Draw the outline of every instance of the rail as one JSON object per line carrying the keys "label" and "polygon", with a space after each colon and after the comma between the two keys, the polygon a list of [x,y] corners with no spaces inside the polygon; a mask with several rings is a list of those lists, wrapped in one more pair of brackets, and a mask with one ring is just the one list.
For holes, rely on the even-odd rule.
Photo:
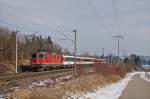
{"label": "rail", "polygon": [[50,71],[38,72],[34,72],[20,73],[16,74],[2,75],[0,77],[0,81],[7,81],[16,80],[30,78],[38,76],[48,75],[49,73],[49,77],[56,78],[54,77],[62,76],[62,74],[73,74],[74,69],[72,68],[70,69],[66,69],[54,70]]}

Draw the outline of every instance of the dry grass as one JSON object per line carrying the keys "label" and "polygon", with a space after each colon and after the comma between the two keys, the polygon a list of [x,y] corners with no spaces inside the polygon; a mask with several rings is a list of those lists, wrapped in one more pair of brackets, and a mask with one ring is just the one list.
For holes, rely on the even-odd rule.
{"label": "dry grass", "polygon": [[[62,83],[59,83],[55,85],[51,86],[48,88],[39,88],[35,89],[28,91],[30,90],[19,90],[19,94],[17,91],[15,94],[15,98],[18,99],[59,99],[67,93],[65,92],[78,93],[83,92],[85,93],[90,91],[94,91],[99,86],[107,85],[106,84],[114,82],[120,79],[121,79],[121,77],[116,75],[105,75],[105,76],[98,73],[99,74],[94,74],[80,77],[73,79],[73,80]],[[69,97],[69,96],[70,95],[66,96]]]}
{"label": "dry grass", "polygon": [[24,89],[16,91],[12,98],[15,99],[30,99],[30,98],[29,94],[32,93],[30,91],[26,89]]}

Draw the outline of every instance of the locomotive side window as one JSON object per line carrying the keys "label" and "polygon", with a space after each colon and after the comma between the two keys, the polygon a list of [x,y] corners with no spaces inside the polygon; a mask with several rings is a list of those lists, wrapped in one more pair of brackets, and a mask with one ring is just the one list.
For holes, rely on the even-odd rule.
{"label": "locomotive side window", "polygon": [[47,55],[45,54],[40,54],[39,53],[38,58],[47,58]]}
{"label": "locomotive side window", "polygon": [[39,58],[43,58],[43,54],[39,54],[38,57]]}
{"label": "locomotive side window", "polygon": [[32,54],[32,58],[36,58],[37,55],[36,54]]}

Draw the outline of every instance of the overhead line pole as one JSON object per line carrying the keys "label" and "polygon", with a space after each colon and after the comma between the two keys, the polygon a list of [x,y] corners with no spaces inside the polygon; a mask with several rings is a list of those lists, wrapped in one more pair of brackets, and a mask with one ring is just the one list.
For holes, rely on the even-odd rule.
{"label": "overhead line pole", "polygon": [[16,67],[16,73],[18,73],[18,67],[17,69],[18,61],[18,40],[17,33],[18,31],[16,29],[15,34],[16,38],[15,36],[16,45],[15,43],[16,51],[16,65],[15,63]]}
{"label": "overhead line pole", "polygon": [[66,35],[64,33],[60,31],[57,31],[60,33],[65,37],[68,39],[60,39],[63,40],[68,40],[72,42],[73,44],[74,42],[74,76],[77,76],[77,69],[76,62],[76,58],[77,54],[76,56],[77,50],[77,45],[76,47],[77,41],[76,43],[77,39],[77,30],[76,29],[72,30],[74,33],[74,40],[71,39]]}
{"label": "overhead line pole", "polygon": [[102,48],[102,53],[104,59],[105,50],[106,49]]}
{"label": "overhead line pole", "polygon": [[119,54],[120,50],[120,39],[123,39],[123,36],[118,35],[113,37],[116,39],[117,39],[118,50],[118,54],[117,63],[119,61],[119,57],[120,53]]}
{"label": "overhead line pole", "polygon": [[77,50],[76,43],[77,39],[76,38],[77,34],[77,30],[75,29],[72,31],[75,33],[74,38],[75,36],[74,41],[74,66],[75,70],[74,71],[74,75],[77,76],[77,72],[76,59],[76,54]]}

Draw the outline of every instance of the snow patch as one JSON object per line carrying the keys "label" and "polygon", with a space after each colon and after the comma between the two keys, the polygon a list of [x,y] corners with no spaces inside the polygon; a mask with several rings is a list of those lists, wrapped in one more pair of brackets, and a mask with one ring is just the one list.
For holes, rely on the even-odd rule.
{"label": "snow patch", "polygon": [[121,95],[123,91],[127,85],[130,80],[132,80],[132,78],[134,75],[140,73],[138,72],[133,72],[135,73],[131,73],[127,74],[125,78],[115,83],[113,83],[109,85],[107,85],[103,87],[99,87],[98,90],[97,90],[93,92],[89,92],[85,94],[83,93],[79,93],[75,94],[75,95],[71,93],[66,93],[69,94],[67,95],[72,94],[71,99],[77,99],[75,98],[82,99],[88,99],[86,98],[95,99],[118,99]]}
{"label": "snow patch", "polygon": [[141,72],[140,77],[142,79],[148,82],[150,82],[150,72]]}
{"label": "snow patch", "polygon": [[0,99],[5,99],[3,95],[0,95]]}
{"label": "snow patch", "polygon": [[71,75],[66,75],[68,76],[60,77],[59,77],[55,79],[49,79],[43,80],[39,80],[32,82],[29,84],[29,88],[40,87],[46,87],[52,85],[56,83],[63,83],[65,81],[73,79],[73,76]]}

